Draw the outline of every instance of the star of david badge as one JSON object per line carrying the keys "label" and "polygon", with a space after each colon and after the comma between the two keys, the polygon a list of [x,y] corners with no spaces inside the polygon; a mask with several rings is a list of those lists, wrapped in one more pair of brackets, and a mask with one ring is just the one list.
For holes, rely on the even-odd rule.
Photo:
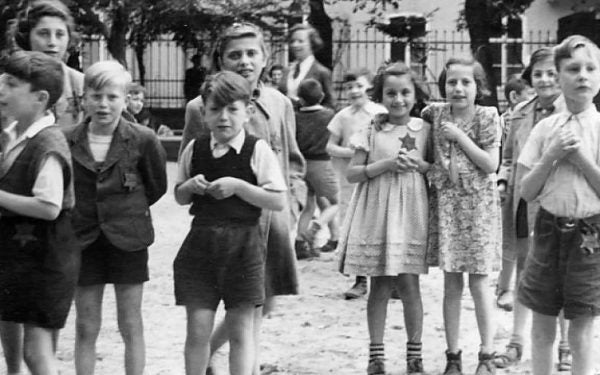
{"label": "star of david badge", "polygon": [[37,240],[37,236],[33,235],[34,225],[27,223],[15,224],[16,232],[12,239],[19,242],[21,247],[25,246],[28,242]]}
{"label": "star of david badge", "polygon": [[416,139],[408,134],[408,133],[403,137],[398,137],[402,144],[400,148],[404,148],[406,151],[417,150],[416,142]]}

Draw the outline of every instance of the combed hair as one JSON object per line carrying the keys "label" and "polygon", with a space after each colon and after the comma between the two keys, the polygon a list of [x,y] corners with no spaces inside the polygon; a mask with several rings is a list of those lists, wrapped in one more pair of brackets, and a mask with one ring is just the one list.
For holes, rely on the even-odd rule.
{"label": "combed hair", "polygon": [[374,79],[374,85],[372,95],[374,101],[381,103],[383,98],[383,88],[386,79],[391,76],[397,76],[408,75],[415,86],[415,98],[417,102],[429,100],[428,91],[421,79],[414,70],[410,69],[404,62],[396,62],[379,68],[377,74]]}
{"label": "combed hair", "polygon": [[218,107],[224,107],[236,101],[241,100],[248,104],[250,100],[252,91],[249,82],[243,77],[235,72],[224,71],[213,75],[208,76],[201,88],[200,93],[205,104],[210,100]]}
{"label": "combed hair", "polygon": [[49,95],[47,106],[48,109],[53,106],[61,96],[63,92],[64,78],[62,63],[52,57],[41,52],[33,51],[16,51],[3,60],[3,68],[4,72],[30,84],[32,91],[46,91]]}
{"label": "combed hair", "polygon": [[324,97],[324,93],[320,82],[313,78],[303,79],[299,85],[297,92],[299,98],[305,106],[310,106],[318,104],[322,101]]}
{"label": "combed hair", "polygon": [[505,85],[504,90],[504,95],[506,100],[510,100],[509,99],[510,92],[514,91],[518,94],[519,94],[524,90],[526,90],[529,86],[529,85],[526,80],[517,76],[512,76],[507,82]]}
{"label": "combed hair", "polygon": [[586,37],[581,35],[571,35],[562,41],[561,43],[554,47],[554,62],[557,70],[560,70],[560,65],[561,61],[572,57],[575,50],[581,48],[585,49],[589,54],[592,57],[600,64],[600,50],[596,44]]}
{"label": "combed hair", "polygon": [[127,93],[130,94],[141,94],[146,95],[146,88],[140,84],[138,83],[130,83],[127,88]]}
{"label": "combed hair", "polygon": [[126,91],[132,80],[131,74],[126,70],[124,66],[117,62],[111,60],[107,60],[94,63],[84,71],[84,89],[90,88],[95,90],[99,90],[108,85],[119,85],[123,87],[124,92]]}
{"label": "combed hair", "polygon": [[295,24],[289,31],[288,43],[290,42],[295,32],[300,31],[307,31],[307,33],[311,47],[312,52],[315,53],[322,49],[324,47],[324,43],[318,31],[312,26],[308,24]]}
{"label": "combed hair", "polygon": [[554,53],[552,47],[542,47],[533,52],[530,58],[530,60],[527,66],[522,73],[521,76],[529,85],[532,85],[531,77],[534,65],[545,60],[554,58]]}
{"label": "combed hair", "polygon": [[67,6],[62,1],[56,0],[36,0],[23,11],[19,15],[16,19],[12,20],[9,29],[9,38],[13,38],[16,45],[20,48],[26,50],[31,50],[30,39],[31,30],[36,27],[42,17],[56,17],[62,19],[65,23],[69,36],[69,46],[75,45],[78,36],[76,32],[73,18]]}
{"label": "combed hair", "polygon": [[373,82],[374,76],[373,72],[369,69],[365,67],[361,68],[360,68],[352,70],[344,74],[342,82],[345,83],[352,82],[356,81],[359,77],[365,77],[370,84]]}
{"label": "combed hair", "polygon": [[269,70],[269,76],[272,76],[273,71],[278,70],[284,71],[284,67],[280,64],[275,64],[271,66]]}
{"label": "combed hair", "polygon": [[258,39],[262,51],[264,55],[265,61],[268,60],[270,53],[266,42],[265,41],[264,34],[260,27],[249,22],[236,22],[224,29],[219,38],[212,53],[211,70],[213,72],[217,72],[221,70],[221,61],[223,54],[229,43],[233,40],[249,37],[253,37]]}
{"label": "combed hair", "polygon": [[443,98],[446,98],[445,88],[447,72],[450,66],[457,65],[472,66],[474,78],[476,85],[476,102],[480,100],[485,96],[490,94],[488,87],[486,75],[485,71],[480,63],[473,58],[451,57],[446,63],[444,68],[441,73],[438,80],[438,86],[440,94]]}

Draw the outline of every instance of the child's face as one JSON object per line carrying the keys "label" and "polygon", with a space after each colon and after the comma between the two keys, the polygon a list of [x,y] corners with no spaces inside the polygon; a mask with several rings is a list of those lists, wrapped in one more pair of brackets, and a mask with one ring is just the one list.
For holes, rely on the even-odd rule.
{"label": "child's face", "polygon": [[445,89],[446,93],[446,98],[453,108],[459,109],[463,109],[468,107],[474,105],[477,94],[477,84],[474,77],[474,67],[469,65],[453,64],[448,67],[446,75]]}
{"label": "child's face", "polygon": [[283,72],[282,70],[276,69],[271,72],[271,80],[273,84],[277,85],[280,83],[283,76]]}
{"label": "child's face", "polygon": [[558,76],[559,84],[566,99],[572,101],[579,103],[591,103],[594,97],[598,92],[600,88],[600,68],[598,59],[593,52],[590,47],[581,47],[574,50],[571,57],[561,61]]}
{"label": "child's face", "polygon": [[61,18],[54,16],[45,16],[40,19],[36,26],[31,29],[29,38],[32,51],[36,51],[43,52],[60,60],[64,58],[69,42],[69,35],[67,27],[65,23]]}
{"label": "child's face", "polygon": [[354,81],[344,83],[344,88],[346,92],[351,106],[361,106],[365,104],[368,98],[367,90],[372,87],[369,81],[366,76],[360,76]]}
{"label": "child's face", "polygon": [[547,58],[536,63],[532,66],[531,79],[532,86],[539,97],[543,99],[559,95],[560,90],[557,79],[557,73],[554,62],[552,58]]}
{"label": "child's face", "polygon": [[292,36],[289,43],[291,51],[293,52],[295,59],[301,61],[312,54],[312,50],[308,30],[296,30]]}
{"label": "child's face", "polygon": [[130,112],[135,115],[139,113],[140,113],[143,108],[144,104],[144,94],[142,93],[132,93],[127,96],[127,107]]}
{"label": "child's face", "polygon": [[390,122],[395,123],[399,122],[404,123],[410,117],[410,113],[416,101],[415,90],[414,83],[408,74],[404,74],[399,76],[388,76],[385,80],[383,87],[382,104],[388,111]]}
{"label": "child's face", "polygon": [[91,117],[92,124],[100,126],[110,126],[116,124],[126,106],[126,100],[125,87],[120,84],[108,84],[98,90],[88,87],[86,88],[84,104],[86,113]]}
{"label": "child's face", "polygon": [[9,74],[5,73],[0,76],[0,111],[4,117],[11,117],[21,122],[27,118],[35,115],[37,110],[31,104],[39,101],[39,92],[31,91],[31,84]]}
{"label": "child's face", "polygon": [[520,103],[532,99],[535,94],[535,92],[533,88],[528,86],[519,92],[515,91],[515,95],[511,98],[512,105],[515,105]]}
{"label": "child's face", "polygon": [[213,102],[209,97],[204,109],[204,118],[211,132],[217,141],[221,143],[226,143],[236,136],[242,129],[249,117],[247,104],[242,100],[238,100],[223,107],[220,107]]}
{"label": "child's face", "polygon": [[222,69],[240,74],[249,81],[253,87],[257,84],[262,71],[266,65],[266,57],[263,53],[261,43],[257,37],[250,36],[231,40],[223,52],[221,59]]}

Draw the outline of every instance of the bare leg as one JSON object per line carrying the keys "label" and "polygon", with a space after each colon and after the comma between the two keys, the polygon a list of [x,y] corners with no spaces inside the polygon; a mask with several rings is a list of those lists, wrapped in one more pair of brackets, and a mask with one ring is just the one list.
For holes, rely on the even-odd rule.
{"label": "bare leg", "polygon": [[489,354],[493,352],[493,338],[494,334],[493,315],[493,297],[490,289],[487,275],[473,274],[469,274],[469,287],[474,301],[476,317],[480,335],[481,343],[481,352]]}
{"label": "bare leg", "polygon": [[400,287],[404,314],[404,321],[406,329],[408,342],[417,343],[421,343],[423,327],[423,307],[419,282],[419,275],[413,274],[400,274],[397,278],[397,282]]}
{"label": "bare leg", "polygon": [[126,375],[143,375],[145,364],[145,346],[141,308],[143,293],[143,284],[114,284],[117,306],[119,331],[120,331],[125,347],[125,353],[124,358]]}
{"label": "bare leg", "polygon": [[444,297],[443,308],[444,322],[448,351],[451,353],[459,353],[459,347],[460,314],[462,298],[462,293],[464,285],[463,273],[445,272],[444,283]]}
{"label": "bare leg", "polygon": [[579,317],[570,321],[568,336],[573,358],[572,367],[572,374],[585,375],[592,375],[594,368],[594,354],[597,353],[597,348],[593,348],[594,326],[594,318],[590,316]]}
{"label": "bare leg", "polygon": [[533,311],[532,324],[532,365],[533,375],[551,375],[553,362],[553,346],[556,334],[556,317],[540,314]]}
{"label": "bare leg", "polygon": [[186,307],[187,317],[187,332],[184,351],[186,375],[204,375],[208,366],[210,355],[210,337],[214,322],[215,311],[187,305]]}
{"label": "bare leg", "polygon": [[102,314],[102,303],[104,288],[104,284],[89,286],[77,287],[75,295],[76,317],[75,356],[75,366],[77,375],[91,375],[94,373],[96,354],[96,342],[100,331]]}
{"label": "bare leg", "polygon": [[58,373],[56,361],[54,355],[53,349],[52,330],[26,324],[24,326],[24,359],[32,375],[57,375]]}
{"label": "bare leg", "polygon": [[254,350],[255,346],[254,337],[254,327],[255,307],[251,305],[229,309],[226,313],[225,319],[229,333],[230,341],[229,366],[231,375],[251,375],[255,366],[255,355]]}
{"label": "bare leg", "polygon": [[301,213],[298,221],[297,240],[307,240],[307,231],[311,220],[312,220],[316,207],[316,198],[313,191],[309,191],[307,195],[306,205],[305,206]]}
{"label": "bare leg", "polygon": [[381,344],[383,343],[386,320],[388,303],[392,292],[394,277],[389,277],[383,276],[381,277],[371,277],[371,285],[367,303],[367,319],[370,339],[370,343],[375,344]]}
{"label": "bare leg", "polygon": [[8,375],[15,374],[19,374],[21,371],[21,367],[23,356],[23,325],[18,323],[4,321],[0,321],[0,337],[2,344],[6,365]]}

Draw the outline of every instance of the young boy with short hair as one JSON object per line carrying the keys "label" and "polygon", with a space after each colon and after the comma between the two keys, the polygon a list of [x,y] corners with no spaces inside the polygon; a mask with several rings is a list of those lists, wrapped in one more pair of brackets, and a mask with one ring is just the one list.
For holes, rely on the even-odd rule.
{"label": "young boy with short hair", "polygon": [[550,375],[552,371],[552,354],[558,313],[563,309],[565,318],[570,321],[569,342],[572,352],[572,374],[592,375],[595,349],[593,345],[594,319],[600,313],[600,116],[592,102],[600,88],[600,51],[595,44],[583,36],[573,35],[554,48],[554,58],[558,73],[558,80],[564,96],[567,110],[540,121],[532,131],[518,161],[524,176],[521,183],[521,196],[528,201],[536,200],[541,204],[535,226],[533,247],[529,253],[518,291],[519,300],[533,311],[532,336],[533,375]]}
{"label": "young boy with short hair", "polygon": [[[322,106],[321,102],[325,96],[320,81],[310,78],[302,81],[298,88],[298,94],[300,105],[295,114],[296,122],[296,139],[301,152],[306,160],[307,164],[305,179],[308,188],[306,204],[300,216],[298,224],[298,236],[295,242],[295,247],[297,259],[305,259],[319,256],[319,250],[314,248],[315,236],[322,227],[329,226],[330,237],[321,251],[333,251],[337,246],[339,231],[338,223],[335,219],[338,209],[339,196],[338,183],[331,162],[331,158],[326,150],[329,134],[327,127],[334,115],[333,110]],[[312,221],[317,205],[319,206],[320,212],[319,217]]]}
{"label": "young boy with short hair", "polygon": [[251,88],[247,80],[236,73],[225,71],[208,78],[202,89],[203,117],[211,133],[199,137],[189,143],[180,155],[175,190],[175,199],[180,205],[191,204],[190,212],[194,217],[190,230],[174,261],[175,303],[186,306],[187,320],[187,333],[184,351],[186,374],[206,374],[210,354],[210,338],[214,323],[215,313],[220,301],[224,301],[226,312],[225,320],[230,340],[229,368],[231,374],[248,375],[253,373],[255,359],[254,354],[259,344],[254,337],[256,308],[265,304],[265,271],[266,251],[259,225],[262,209],[283,210],[287,187],[276,156],[266,142],[247,133],[244,128],[250,117]]}
{"label": "young boy with short hair", "polygon": [[62,132],[56,124],[55,116],[49,110],[62,95],[64,75],[62,65],[59,61],[41,52],[18,51],[8,57],[4,65],[4,73],[0,77],[0,112],[16,121],[5,128],[0,139],[0,250],[0,318],[5,321],[24,324],[24,359],[32,375],[54,375],[58,373],[54,352],[53,335],[64,326],[73,297],[77,277],[78,253],[71,224],[71,210],[74,204],[71,159],[69,148]]}
{"label": "young boy with short hair", "polygon": [[129,375],[143,375],[145,363],[145,348],[141,307],[144,282],[148,280],[148,247],[154,242],[154,231],[149,207],[157,201],[166,191],[167,185],[165,152],[153,131],[143,126],[126,121],[122,116],[126,103],[127,88],[132,76],[116,61],[102,61],[94,64],[85,71],[84,82],[84,105],[88,118],[84,122],[65,131],[73,159],[76,203],[74,225],[77,236],[83,250],[78,285],[75,300],[77,316],[76,322],[75,365],[78,374],[93,374],[96,358],[95,348],[101,325],[102,300],[106,284],[113,284],[118,308],[118,326],[125,345],[125,372]]}
{"label": "young boy with short hair", "polygon": [[[349,183],[345,177],[347,168],[354,151],[349,147],[349,138],[360,129],[368,127],[376,114],[388,112],[384,107],[370,100],[369,93],[372,87],[373,73],[364,67],[345,74],[343,78],[343,86],[349,101],[349,105],[338,112],[328,125],[330,135],[326,150],[332,158],[332,164],[336,172],[340,190],[340,202],[338,214],[338,219],[340,223],[344,220],[345,214],[354,188],[354,184]],[[358,275],[353,286],[343,294],[347,300],[357,298],[367,293],[367,280],[365,276]]]}

